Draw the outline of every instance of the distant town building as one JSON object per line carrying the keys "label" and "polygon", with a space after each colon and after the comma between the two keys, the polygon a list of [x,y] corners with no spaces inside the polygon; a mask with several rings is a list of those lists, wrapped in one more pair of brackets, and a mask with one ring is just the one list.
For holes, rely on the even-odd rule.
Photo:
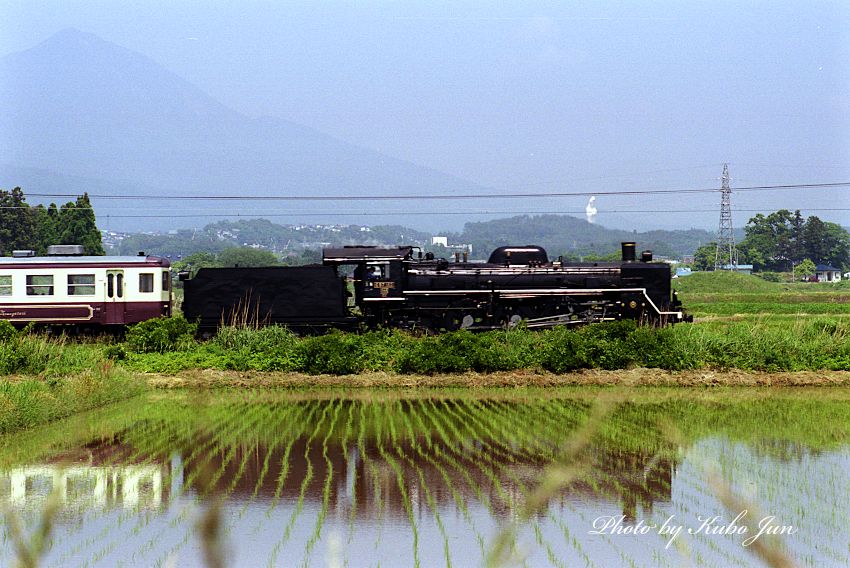
{"label": "distant town building", "polygon": [[472,244],[450,244],[448,241],[448,237],[444,236],[431,236],[431,246],[440,246],[444,247],[453,253],[457,253],[471,255],[472,253]]}

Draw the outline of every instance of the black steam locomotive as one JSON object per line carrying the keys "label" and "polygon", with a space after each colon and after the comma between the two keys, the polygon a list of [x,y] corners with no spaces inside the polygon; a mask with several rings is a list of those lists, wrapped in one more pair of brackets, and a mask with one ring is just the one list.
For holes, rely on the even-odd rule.
{"label": "black steam locomotive", "polygon": [[670,270],[666,264],[652,262],[652,252],[646,251],[636,260],[635,242],[622,243],[622,262],[567,263],[560,259],[550,262],[544,249],[537,246],[506,246],[495,249],[486,263],[469,262],[458,254],[452,262],[406,245],[390,248],[359,246],[323,249],[323,265],[296,267],[240,268],[203,268],[192,279],[181,273],[185,291],[183,310],[188,320],[198,322],[202,331],[211,331],[227,323],[280,324],[300,332],[317,332],[330,328],[350,329],[387,327],[433,331],[488,330],[515,326],[523,322],[529,329],[627,319],[659,325],[687,320],[672,288]]}

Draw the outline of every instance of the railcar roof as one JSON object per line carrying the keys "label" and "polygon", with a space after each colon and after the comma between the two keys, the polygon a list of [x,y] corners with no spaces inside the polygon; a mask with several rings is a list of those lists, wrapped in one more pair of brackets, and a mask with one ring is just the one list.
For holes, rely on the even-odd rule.
{"label": "railcar roof", "polygon": [[41,265],[45,264],[66,265],[87,264],[85,265],[98,264],[140,264],[144,265],[164,261],[164,266],[170,266],[169,261],[155,256],[131,256],[45,256],[23,257],[0,257],[0,265],[29,265],[34,264]]}

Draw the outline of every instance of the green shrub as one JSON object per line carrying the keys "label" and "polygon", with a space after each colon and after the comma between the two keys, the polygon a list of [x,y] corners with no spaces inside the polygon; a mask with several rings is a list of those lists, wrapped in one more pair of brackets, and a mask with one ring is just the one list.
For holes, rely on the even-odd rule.
{"label": "green shrub", "polygon": [[125,360],[127,357],[127,353],[125,347],[119,344],[117,345],[110,345],[105,348],[103,352],[104,356],[108,359],[117,360]]}
{"label": "green shrub", "polygon": [[198,325],[189,323],[182,315],[166,318],[156,318],[133,325],[127,333],[126,338],[129,349],[138,353],[162,353],[173,350],[182,350],[192,346],[194,342],[194,338]]}
{"label": "green shrub", "polygon": [[584,355],[584,345],[583,338],[574,331],[565,327],[560,327],[546,332],[545,346],[541,362],[542,368],[555,373],[562,373],[590,367]]}
{"label": "green shrub", "polygon": [[599,368],[608,370],[623,369],[635,365],[672,370],[681,370],[698,366],[698,361],[689,347],[676,341],[671,328],[638,327],[634,321],[619,321],[592,325],[576,330],[558,328],[547,332],[541,362],[543,368],[556,373],[562,373],[584,368]]}
{"label": "green shrub", "polygon": [[397,368],[400,373],[416,373],[427,374],[461,372],[472,370],[477,359],[479,344],[478,337],[466,330],[462,330],[435,336],[425,336],[417,339],[408,351],[400,357]]}
{"label": "green shrub", "polygon": [[[698,368],[702,365],[698,355],[698,346],[691,341],[689,332],[693,330],[693,326],[685,325],[674,328],[664,328],[660,329],[644,328],[638,328],[632,336],[635,350],[643,357],[640,365],[651,368],[655,367],[667,370],[684,370]],[[644,340],[643,334],[650,332],[654,339],[650,340]],[[643,344],[644,341],[657,342],[650,345]]]}
{"label": "green shrub", "polygon": [[628,340],[637,327],[636,323],[631,320],[625,320],[585,326],[576,332],[582,337],[583,347],[583,355],[588,365],[594,368],[599,368],[610,370],[627,368],[636,361],[636,354],[633,347]]}
{"label": "green shrub", "polygon": [[311,374],[332,374],[336,375],[355,374],[364,370],[365,364],[360,336],[334,331],[326,335],[303,338],[298,346],[298,356],[302,362],[302,371]]}
{"label": "green shrub", "polygon": [[473,364],[474,370],[484,372],[507,371],[536,367],[539,365],[540,334],[523,329],[502,331],[492,331],[477,336],[478,343]]}
{"label": "green shrub", "polygon": [[406,333],[398,330],[384,329],[365,333],[360,336],[360,343],[362,351],[364,370],[379,371],[396,370],[407,352],[415,345],[417,339]]}

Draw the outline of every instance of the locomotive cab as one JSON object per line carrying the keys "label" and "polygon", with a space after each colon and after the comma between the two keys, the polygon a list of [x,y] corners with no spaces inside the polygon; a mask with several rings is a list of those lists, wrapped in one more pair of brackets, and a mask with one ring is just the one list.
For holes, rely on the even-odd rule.
{"label": "locomotive cab", "polygon": [[368,298],[380,298],[399,297],[402,283],[402,261],[395,260],[393,261],[374,261],[360,262],[355,265],[353,279],[355,298],[358,303]]}
{"label": "locomotive cab", "polygon": [[329,248],[323,250],[323,265],[336,267],[353,266],[353,281],[355,304],[362,307],[365,303],[398,300],[403,301],[402,293],[406,279],[404,261],[410,260],[413,247],[405,246],[391,248],[359,246],[355,247]]}

